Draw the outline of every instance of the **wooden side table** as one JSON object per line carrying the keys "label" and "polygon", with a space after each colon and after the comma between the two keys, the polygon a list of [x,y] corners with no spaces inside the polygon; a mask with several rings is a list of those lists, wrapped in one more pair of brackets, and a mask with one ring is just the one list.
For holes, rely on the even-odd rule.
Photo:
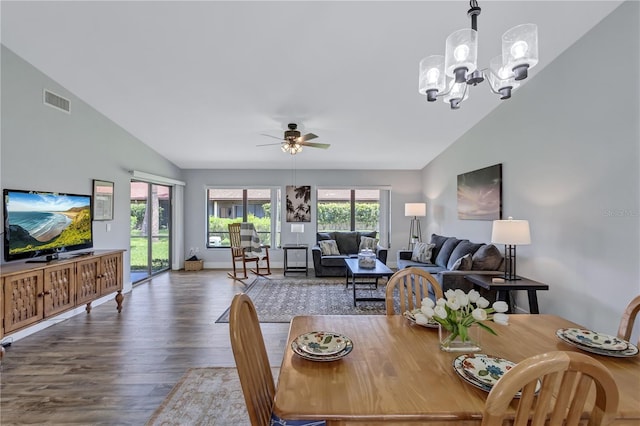
{"label": "wooden side table", "polygon": [[[506,280],[500,283],[492,282],[492,278],[501,278],[501,275],[488,275],[472,274],[470,275],[465,275],[465,279],[474,284],[485,289],[497,291],[497,300],[509,303],[509,292],[513,290],[526,290],[528,294],[529,307],[531,314],[539,314],[539,310],[537,296],[537,290],[549,290],[549,285],[522,277],[517,280],[511,281]],[[512,311],[511,306],[509,306],[509,312]]]}
{"label": "wooden side table", "polygon": [[[302,244],[287,244],[282,246],[284,254],[284,270],[283,274],[286,276],[288,272],[303,272],[308,276],[308,245]],[[305,261],[305,266],[289,266],[288,261],[288,252],[291,250],[299,250],[304,251]]]}

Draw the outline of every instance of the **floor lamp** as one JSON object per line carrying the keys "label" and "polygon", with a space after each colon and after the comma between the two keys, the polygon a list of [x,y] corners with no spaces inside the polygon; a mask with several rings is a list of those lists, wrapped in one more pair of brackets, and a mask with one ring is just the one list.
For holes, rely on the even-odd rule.
{"label": "floor lamp", "polygon": [[408,248],[412,250],[414,242],[418,241],[422,241],[421,236],[420,220],[417,218],[426,216],[426,203],[405,203],[405,217],[412,217],[411,221],[409,237],[409,243]]}
{"label": "floor lamp", "polygon": [[505,268],[504,279],[508,281],[518,280],[516,269],[516,245],[527,245],[531,243],[529,223],[527,220],[514,220],[511,216],[506,220],[494,220],[493,224],[491,242],[498,244],[505,244]]}

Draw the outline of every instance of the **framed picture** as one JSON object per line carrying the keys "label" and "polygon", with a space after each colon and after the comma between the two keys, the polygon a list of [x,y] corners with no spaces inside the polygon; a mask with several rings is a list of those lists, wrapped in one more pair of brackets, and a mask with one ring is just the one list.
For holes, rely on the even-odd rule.
{"label": "framed picture", "polygon": [[100,180],[93,180],[93,220],[102,221],[113,220],[113,214],[114,208],[113,204],[114,188],[114,183],[112,182]]}
{"label": "framed picture", "polygon": [[286,186],[286,222],[311,222],[311,207],[310,203],[311,197],[311,186]]}
{"label": "framed picture", "polygon": [[468,220],[498,220],[502,219],[502,164],[497,164],[485,168],[458,175],[457,178],[457,198],[458,218]]}

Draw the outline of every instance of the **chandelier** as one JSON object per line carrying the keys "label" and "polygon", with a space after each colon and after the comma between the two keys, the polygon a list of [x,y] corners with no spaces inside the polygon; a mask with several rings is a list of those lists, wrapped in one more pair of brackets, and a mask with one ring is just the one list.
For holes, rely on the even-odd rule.
{"label": "chandelier", "polygon": [[477,20],[481,10],[476,0],[470,0],[470,8],[467,13],[471,20],[471,28],[455,31],[446,40],[445,56],[439,55],[428,56],[420,61],[419,93],[427,96],[429,102],[435,101],[437,97],[443,97],[444,102],[450,103],[451,109],[458,109],[463,101],[468,98],[469,86],[475,86],[487,79],[492,92],[500,96],[502,100],[510,98],[512,93],[528,75],[528,69],[532,68],[538,63],[538,47],[537,24],[522,24],[507,30],[502,37],[502,54],[490,60],[488,69],[477,69],[477,53],[478,43]]}

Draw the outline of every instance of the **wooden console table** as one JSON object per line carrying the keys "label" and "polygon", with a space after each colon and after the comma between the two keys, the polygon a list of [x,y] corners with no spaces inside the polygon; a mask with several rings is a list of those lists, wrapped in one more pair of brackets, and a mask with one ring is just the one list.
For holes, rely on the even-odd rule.
{"label": "wooden console table", "polygon": [[91,302],[114,292],[118,312],[122,311],[123,268],[123,250],[95,250],[82,255],[75,255],[71,253],[66,257],[44,263],[32,263],[20,262],[3,264],[0,274],[0,316],[2,323],[0,330],[0,338],[74,308],[85,305],[88,314],[91,309]]}
{"label": "wooden console table", "polygon": [[[465,275],[465,279],[476,285],[488,290],[497,290],[497,300],[504,301],[509,303],[509,292],[513,290],[526,290],[528,294],[529,307],[531,314],[538,314],[539,310],[537,296],[537,290],[549,290],[549,285],[522,277],[517,280],[512,281],[506,280],[503,282],[492,282],[492,278],[502,278],[502,275],[488,275],[472,274],[470,275]],[[509,312],[511,312],[511,306],[509,306]]]}

